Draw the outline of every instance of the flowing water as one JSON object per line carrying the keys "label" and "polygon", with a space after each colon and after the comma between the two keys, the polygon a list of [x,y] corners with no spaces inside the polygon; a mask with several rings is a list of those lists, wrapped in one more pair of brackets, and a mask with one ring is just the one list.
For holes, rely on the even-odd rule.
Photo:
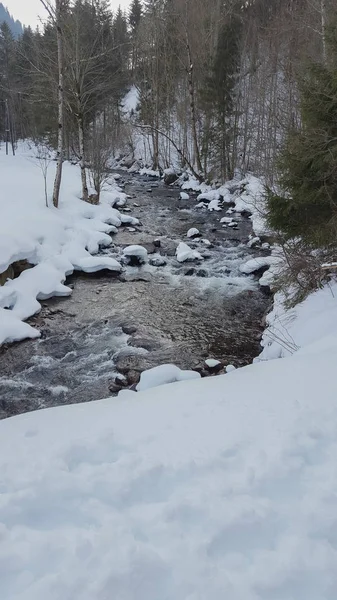
{"label": "flowing water", "polygon": [[[131,196],[126,210],[141,220],[141,226],[125,227],[114,237],[112,246],[104,250],[104,254],[120,258],[124,247],[129,244],[142,244],[148,249],[150,259],[160,255],[166,259],[166,266],[126,267],[120,277],[106,272],[90,275],[76,274],[67,281],[73,288],[73,295],[66,299],[54,299],[43,302],[41,313],[30,320],[42,333],[41,339],[0,348],[0,418],[44,407],[93,400],[116,394],[123,382],[115,377],[121,374],[128,386],[136,382],[142,370],[162,363],[173,363],[183,368],[197,369],[205,376],[205,358],[217,358],[224,365],[233,364],[237,367],[247,364],[259,353],[259,343],[262,332],[262,320],[270,301],[259,288],[255,278],[240,275],[239,265],[257,252],[246,247],[252,224],[248,218],[239,216],[237,229],[223,227],[219,220],[227,211],[213,212],[197,210],[194,196],[188,201],[180,201],[178,188],[167,188],[163,184],[137,176],[124,175],[126,192]],[[183,240],[203,254],[205,260],[195,263],[178,263],[175,257],[175,248]],[[185,233],[194,226],[212,244],[209,248],[201,240],[188,240]]]}

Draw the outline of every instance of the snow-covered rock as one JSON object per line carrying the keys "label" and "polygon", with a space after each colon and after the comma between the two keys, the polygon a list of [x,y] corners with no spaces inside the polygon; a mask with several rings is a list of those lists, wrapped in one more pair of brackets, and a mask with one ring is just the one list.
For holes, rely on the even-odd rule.
{"label": "snow-covered rock", "polygon": [[206,359],[205,362],[206,367],[207,367],[210,372],[216,373],[220,371],[222,367],[222,363],[218,360],[214,359]]}
{"label": "snow-covered rock", "polygon": [[212,246],[211,242],[207,239],[201,239],[200,242],[204,244],[207,247]]}
{"label": "snow-covered rock", "polygon": [[200,231],[196,228],[192,228],[188,230],[187,235],[188,238],[192,238],[200,236]]}
{"label": "snow-covered rock", "polygon": [[194,250],[189,246],[183,242],[181,242],[178,246],[176,250],[176,255],[178,262],[192,261],[197,260],[202,260],[202,256],[198,251]]}
{"label": "snow-covered rock", "polygon": [[155,387],[180,381],[196,379],[200,379],[200,375],[197,371],[183,370],[172,364],[165,364],[150,369],[146,371],[142,372],[139,383],[137,384],[136,388],[138,392],[147,390]]}
{"label": "snow-covered rock", "polygon": [[233,222],[233,218],[231,217],[222,217],[220,221],[221,224],[229,224]]}
{"label": "snow-covered rock", "polygon": [[180,192],[180,199],[183,200],[189,200],[189,195],[185,192]]}
{"label": "snow-covered rock", "polygon": [[228,373],[232,372],[236,370],[235,366],[231,365],[227,365],[225,371],[226,369],[226,373]]}
{"label": "snow-covered rock", "polygon": [[164,183],[167,185],[171,185],[177,181],[178,177],[174,169],[170,168],[164,170]]}
{"label": "snow-covered rock", "polygon": [[245,274],[252,274],[264,271],[259,281],[259,285],[267,287],[272,287],[275,279],[282,269],[284,262],[284,258],[280,254],[268,256],[258,257],[249,260],[240,266],[240,271]]}
{"label": "snow-covered rock", "polygon": [[165,258],[158,254],[150,258],[149,262],[150,264],[151,265],[155,267],[161,267],[166,265],[167,264],[167,260]]}
{"label": "snow-covered rock", "polygon": [[208,210],[212,212],[213,211],[220,211],[222,210],[220,206],[219,205],[219,200],[215,199],[210,202],[209,202],[208,206]]}
{"label": "snow-covered rock", "polygon": [[137,245],[129,245],[123,249],[123,258],[128,264],[132,265],[136,265],[145,264],[148,259],[148,254],[147,250],[143,246]]}

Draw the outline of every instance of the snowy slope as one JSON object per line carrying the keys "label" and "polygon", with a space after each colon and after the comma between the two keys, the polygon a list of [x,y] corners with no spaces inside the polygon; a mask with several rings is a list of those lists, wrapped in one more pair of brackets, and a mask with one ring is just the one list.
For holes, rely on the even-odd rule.
{"label": "snowy slope", "polygon": [[0,462],[1,484],[0,509],[0,564],[1,600],[269,600],[334,600],[337,596],[337,402],[337,379],[333,376],[337,351],[327,354],[300,356],[250,366],[220,377],[179,383],[96,403],[56,408],[12,418],[0,423]]}
{"label": "snowy slope", "polygon": [[[21,322],[40,310],[39,299],[44,299],[54,295],[70,295],[72,290],[62,284],[66,277],[75,269],[90,272],[105,268],[119,272],[121,268],[118,262],[111,258],[93,256],[102,245],[108,245],[112,242],[109,233],[115,232],[125,218],[113,206],[117,203],[125,203],[125,196],[114,182],[103,192],[100,206],[94,206],[80,200],[80,176],[78,167],[65,163],[64,168],[59,210],[45,206],[43,178],[33,151],[21,146],[16,157],[6,156],[3,149],[0,153],[1,183],[0,206],[0,273],[5,272],[9,265],[18,260],[26,259],[35,267],[24,272],[16,280],[9,280],[0,290],[0,343],[38,336],[38,332],[28,325]],[[48,190],[51,197],[55,166],[53,162],[48,169]]]}
{"label": "snowy slope", "polygon": [[267,318],[267,326],[262,341],[263,351],[258,360],[267,360],[284,357],[297,353],[315,353],[337,349],[337,281],[332,281],[329,285],[311,294],[305,301],[290,309],[284,307],[284,297],[281,292],[275,296],[273,309]]}

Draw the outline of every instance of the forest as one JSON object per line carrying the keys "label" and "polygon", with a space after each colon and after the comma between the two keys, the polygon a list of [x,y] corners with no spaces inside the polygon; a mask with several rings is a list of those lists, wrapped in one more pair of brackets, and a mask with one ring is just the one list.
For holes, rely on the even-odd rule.
{"label": "forest", "polygon": [[[333,0],[200,0],[133,0],[128,11],[112,13],[109,0],[40,0],[46,21],[35,31],[28,27],[16,40],[5,22],[1,26],[0,48],[1,96],[1,131],[4,139],[28,138],[56,148],[60,168],[64,159],[77,160],[81,165],[82,199],[89,200],[86,166],[92,165],[97,199],[110,156],[135,156],[140,153],[145,165],[161,171],[173,165],[188,169],[199,181],[223,182],[232,178],[236,172],[251,172],[264,179],[268,188],[268,217],[273,227],[291,237],[304,236],[309,244],[319,247],[332,243],[335,236],[335,209],[336,177],[334,168],[336,151],[335,130],[337,71],[335,63],[337,49],[336,14]],[[137,94],[137,105],[130,113],[124,110],[123,99],[130,88]],[[56,181],[54,205],[59,201]]]}

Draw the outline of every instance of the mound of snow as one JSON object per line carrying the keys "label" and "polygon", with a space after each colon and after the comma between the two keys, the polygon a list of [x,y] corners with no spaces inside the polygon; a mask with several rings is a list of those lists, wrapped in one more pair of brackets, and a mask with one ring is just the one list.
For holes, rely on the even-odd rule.
{"label": "mound of snow", "polygon": [[210,202],[209,202],[208,206],[208,210],[211,211],[220,211],[221,209],[221,207],[219,205],[219,200],[217,199],[215,199]]}
{"label": "mound of snow", "polygon": [[127,258],[135,258],[141,263],[146,263],[148,259],[148,254],[147,250],[143,246],[137,245],[131,245],[126,247],[125,247],[123,251],[123,256]]}
{"label": "mound of snow", "polygon": [[189,196],[188,194],[184,192],[180,192],[180,199],[183,200],[189,200]]}
{"label": "mound of snow", "polygon": [[164,364],[166,365],[161,365],[142,372],[139,383],[136,387],[137,391],[143,391],[163,385],[186,380],[200,379],[200,375],[198,372],[189,370],[183,370],[172,364]]}
{"label": "mound of snow", "polygon": [[112,598],[130,600],[168,600],[207,599],[254,600],[289,599],[335,600],[337,583],[336,500],[337,490],[337,381],[334,375],[337,358],[337,347],[333,351],[302,355],[253,365],[221,377],[177,383],[98,402],[64,407],[27,414],[0,422],[0,469],[1,475],[0,530],[1,534],[0,557],[1,600],[100,600]]}
{"label": "mound of snow", "polygon": [[282,267],[284,263],[284,258],[278,255],[272,255],[268,256],[257,257],[249,260],[240,266],[240,271],[245,274],[252,274],[261,270],[262,269],[266,269],[262,276],[259,280],[260,285],[265,286],[272,287],[275,277],[279,274]]}
{"label": "mound of snow", "polygon": [[195,250],[194,250],[189,246],[183,242],[181,242],[178,246],[176,250],[176,255],[178,262],[192,261],[197,260],[202,260],[202,257],[200,253]]}
{"label": "mound of snow", "polygon": [[142,175],[145,175],[150,177],[159,178],[160,178],[160,171],[147,168],[141,168],[139,172],[141,176]]}
{"label": "mound of snow", "polygon": [[190,238],[196,237],[200,235],[200,231],[196,228],[190,228],[187,233],[187,237]]}

